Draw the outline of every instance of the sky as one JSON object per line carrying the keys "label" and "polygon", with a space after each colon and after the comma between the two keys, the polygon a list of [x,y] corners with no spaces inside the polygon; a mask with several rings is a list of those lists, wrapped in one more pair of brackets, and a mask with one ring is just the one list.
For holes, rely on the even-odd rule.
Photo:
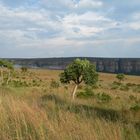
{"label": "sky", "polygon": [[81,57],[119,57],[140,58],[140,0],[0,0],[0,58],[35,58],[58,57],[74,57],[72,56]]}

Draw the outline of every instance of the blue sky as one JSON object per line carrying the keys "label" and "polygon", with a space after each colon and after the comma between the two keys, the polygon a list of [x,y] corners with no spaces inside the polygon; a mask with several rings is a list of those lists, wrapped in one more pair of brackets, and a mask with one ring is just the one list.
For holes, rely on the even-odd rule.
{"label": "blue sky", "polygon": [[140,57],[140,0],[74,0],[0,0],[0,57],[20,57],[24,58],[37,57],[63,57],[78,56],[101,57]]}

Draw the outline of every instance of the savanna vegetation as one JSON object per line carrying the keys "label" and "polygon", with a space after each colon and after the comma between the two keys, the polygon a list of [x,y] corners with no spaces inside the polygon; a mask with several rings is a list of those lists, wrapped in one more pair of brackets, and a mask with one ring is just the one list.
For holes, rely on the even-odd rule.
{"label": "savanna vegetation", "polygon": [[[76,84],[71,76],[70,78],[64,76],[64,73],[69,74],[68,70],[72,71],[71,67],[65,71],[48,70],[34,69],[30,69],[23,67],[20,69],[14,69],[10,63],[5,63],[9,66],[4,65],[5,62],[0,61],[1,74],[0,78],[0,140],[71,140],[140,140],[140,76],[131,76],[125,75],[125,78],[120,79],[114,74],[110,74],[98,73],[98,79],[95,71],[93,71],[93,77],[95,80],[94,84],[87,84],[91,79],[89,78],[90,68],[89,73],[85,73],[84,69],[89,67],[80,66],[82,72],[79,77],[79,84],[78,84],[74,100],[71,97]],[[81,81],[85,75],[85,80]],[[79,73],[79,67],[77,72]]]}

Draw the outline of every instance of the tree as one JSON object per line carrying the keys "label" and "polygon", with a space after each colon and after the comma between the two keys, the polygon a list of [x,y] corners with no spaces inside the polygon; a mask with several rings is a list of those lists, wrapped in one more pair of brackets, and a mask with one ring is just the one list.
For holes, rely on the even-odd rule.
{"label": "tree", "polygon": [[2,84],[3,82],[3,68],[4,64],[2,60],[0,60],[0,66],[1,70],[0,68],[1,74],[1,80],[0,78]]}
{"label": "tree", "polygon": [[120,73],[116,75],[116,77],[119,81],[120,82],[124,80],[125,79],[125,75],[122,73]]}
{"label": "tree", "polygon": [[78,87],[82,82],[86,84],[86,85],[90,85],[91,86],[95,84],[98,80],[98,75],[96,71],[95,65],[91,64],[88,60],[83,60],[77,59],[75,60],[69,65],[67,67],[60,75],[60,79],[61,83],[70,84],[70,82],[73,82],[75,85],[72,95],[73,100],[75,97],[76,92]]}
{"label": "tree", "polygon": [[10,80],[11,75],[11,71],[15,68],[13,68],[13,64],[10,62],[6,60],[0,60],[1,74],[1,83],[5,82],[4,81],[4,79],[3,68],[7,68],[8,72],[8,75],[6,83],[8,84]]}

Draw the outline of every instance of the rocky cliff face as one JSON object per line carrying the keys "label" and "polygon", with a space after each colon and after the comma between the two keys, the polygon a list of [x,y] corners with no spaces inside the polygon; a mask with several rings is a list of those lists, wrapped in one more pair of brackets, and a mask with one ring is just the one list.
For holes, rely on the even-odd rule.
{"label": "rocky cliff face", "polygon": [[[96,66],[97,71],[101,72],[116,73],[122,73],[129,74],[140,75],[140,58],[93,58],[89,57],[87,58],[83,57],[80,59],[87,59],[91,62],[95,64]],[[71,58],[51,58],[33,59],[9,59],[17,66],[26,66],[34,68],[40,68],[57,69],[65,69],[65,67],[75,59],[77,58],[73,57]]]}

